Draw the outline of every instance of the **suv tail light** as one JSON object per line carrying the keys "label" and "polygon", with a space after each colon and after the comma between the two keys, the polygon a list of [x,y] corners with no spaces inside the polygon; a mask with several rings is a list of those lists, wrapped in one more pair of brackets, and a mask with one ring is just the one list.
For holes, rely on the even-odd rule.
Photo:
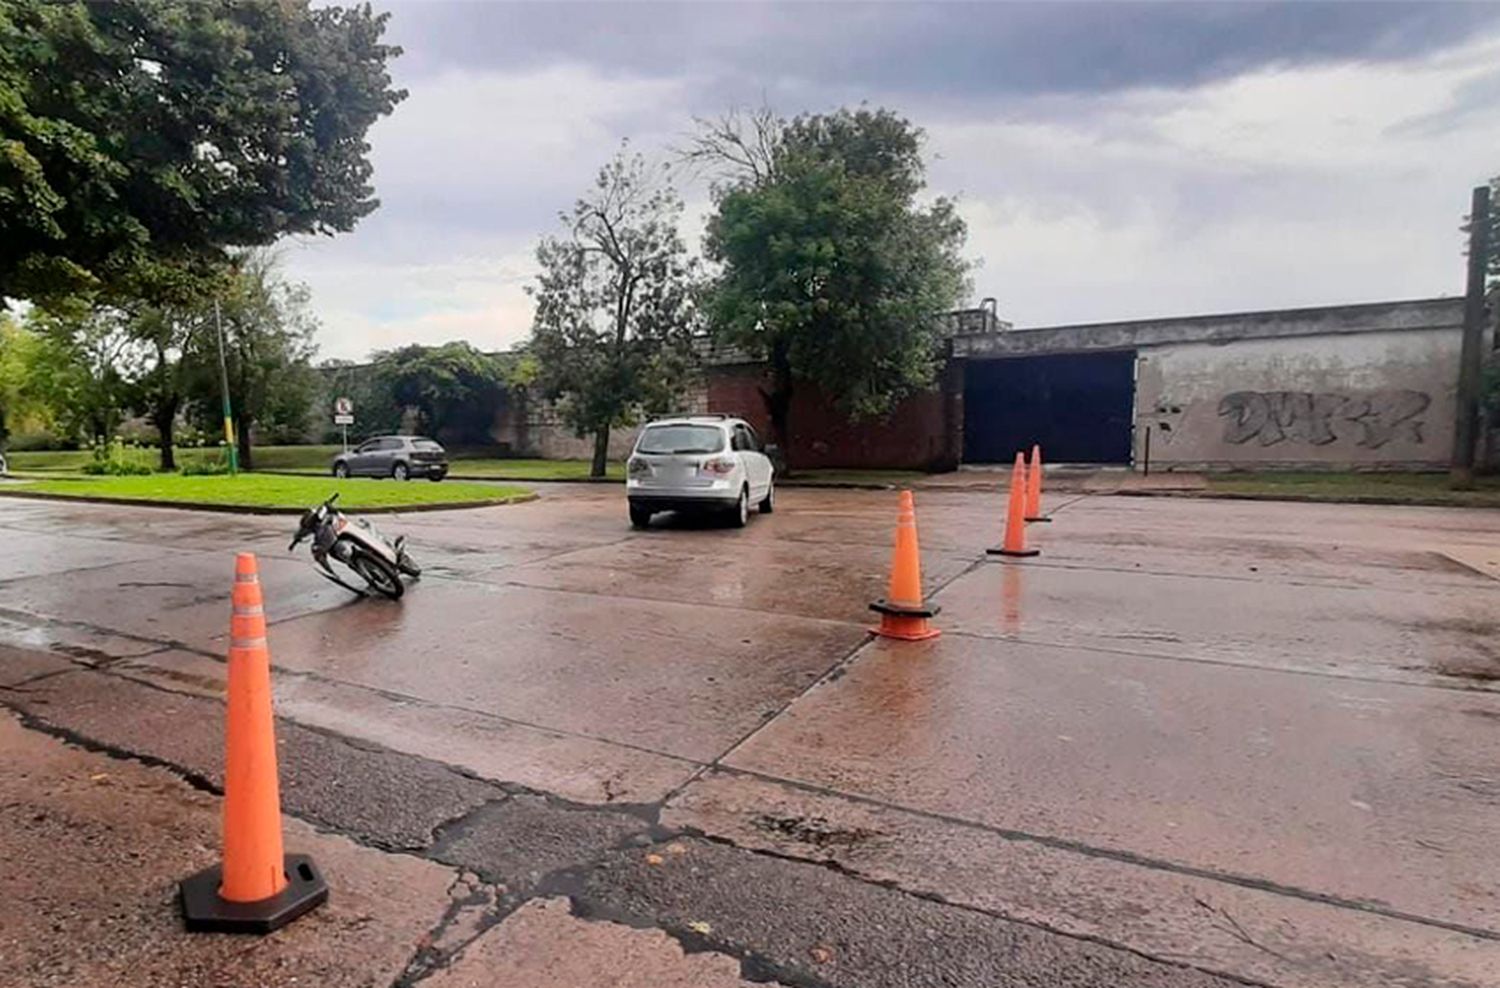
{"label": "suv tail light", "polygon": [[730,474],[737,465],[737,461],[731,457],[717,457],[704,461],[701,468],[702,472],[722,476]]}
{"label": "suv tail light", "polygon": [[628,476],[638,477],[648,475],[652,473],[652,468],[649,462],[643,459],[637,457],[633,457],[628,460],[627,467]]}

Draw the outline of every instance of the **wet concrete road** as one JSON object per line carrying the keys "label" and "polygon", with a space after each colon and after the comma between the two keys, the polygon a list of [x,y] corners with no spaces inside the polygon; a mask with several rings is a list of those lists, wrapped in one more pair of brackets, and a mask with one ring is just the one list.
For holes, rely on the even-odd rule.
{"label": "wet concrete road", "polygon": [[[285,757],[286,812],[368,847],[405,850],[472,884],[465,923],[430,921],[445,932],[369,983],[547,984],[548,951],[574,941],[643,958],[632,985],[777,980],[792,985],[1207,985],[1231,977],[1281,986],[1500,985],[1500,627],[1500,512],[1057,495],[1052,523],[1028,531],[1044,554],[1022,562],[987,559],[1003,505],[990,490],[919,491],[925,583],[942,610],[943,638],[914,646],[868,639],[866,602],[882,594],[895,497],[885,492],[785,490],[776,512],[740,532],[672,521],[633,533],[615,488],[548,486],[541,501],[501,508],[380,518],[382,529],[407,533],[428,575],[399,603],[353,600],[285,551],[287,520],[8,500],[0,503],[0,696],[32,728],[166,765],[200,788],[215,789],[228,587],[234,550],[260,553]],[[501,981],[493,958],[515,958]]]}

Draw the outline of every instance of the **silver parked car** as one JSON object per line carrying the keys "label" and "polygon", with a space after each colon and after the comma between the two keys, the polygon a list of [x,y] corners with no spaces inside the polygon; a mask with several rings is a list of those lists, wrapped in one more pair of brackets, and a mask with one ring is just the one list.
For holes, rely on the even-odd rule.
{"label": "silver parked car", "polygon": [[403,481],[413,477],[424,476],[433,481],[441,481],[449,470],[445,449],[434,440],[421,437],[395,435],[374,437],[366,441],[353,450],[336,455],[332,464],[332,475],[341,478],[355,476],[388,477]]}
{"label": "silver parked car", "polygon": [[753,429],[742,419],[719,415],[680,416],[653,421],[641,431],[627,465],[627,494],[631,524],[641,528],[647,526],[653,514],[662,511],[724,512],[737,528],[747,524],[752,504],[763,514],[774,511],[774,466]]}

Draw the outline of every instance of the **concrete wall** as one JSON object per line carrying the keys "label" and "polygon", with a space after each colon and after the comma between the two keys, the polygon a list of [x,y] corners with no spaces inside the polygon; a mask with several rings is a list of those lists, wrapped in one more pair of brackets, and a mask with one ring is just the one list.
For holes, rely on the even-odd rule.
{"label": "concrete wall", "polygon": [[1136,464],[1142,463],[1145,428],[1151,427],[1151,468],[1309,467],[1330,468],[1442,467],[1450,455],[1461,330],[1455,327],[1353,332],[1298,337],[1243,339],[1222,343],[1187,343],[1144,348],[1140,351],[1136,397]]}
{"label": "concrete wall", "polygon": [[[593,436],[579,438],[569,426],[564,423],[552,404],[543,400],[514,395],[498,411],[490,432],[491,439],[510,456],[529,458],[591,460],[593,453]],[[629,456],[641,427],[637,426],[612,429],[609,451],[610,460],[624,460]],[[701,382],[691,387],[684,397],[686,410],[705,411],[707,401],[705,386]]]}
{"label": "concrete wall", "polygon": [[1337,335],[1399,330],[1421,331],[1437,327],[1458,327],[1462,325],[1463,298],[1439,298],[1182,317],[1109,323],[1019,329],[953,338],[954,356],[975,358],[1002,357],[1110,350],[1130,350],[1173,344],[1198,343],[1227,343],[1253,339],[1292,338],[1319,335]]}

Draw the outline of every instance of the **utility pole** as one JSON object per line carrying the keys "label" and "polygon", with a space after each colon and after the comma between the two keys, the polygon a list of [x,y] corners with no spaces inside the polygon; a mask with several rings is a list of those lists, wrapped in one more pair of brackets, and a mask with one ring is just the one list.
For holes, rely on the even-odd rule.
{"label": "utility pole", "polygon": [[214,299],[214,312],[217,333],[223,407],[223,418],[229,468],[232,476],[238,473],[238,453],[232,415],[225,349],[225,339],[221,320],[219,299]]}
{"label": "utility pole", "polygon": [[1457,392],[1454,443],[1450,467],[1450,486],[1455,489],[1471,489],[1474,482],[1474,457],[1477,438],[1483,334],[1485,326],[1485,285],[1488,263],[1490,220],[1490,191],[1487,185],[1474,188],[1470,216],[1468,264],[1463,331]]}

